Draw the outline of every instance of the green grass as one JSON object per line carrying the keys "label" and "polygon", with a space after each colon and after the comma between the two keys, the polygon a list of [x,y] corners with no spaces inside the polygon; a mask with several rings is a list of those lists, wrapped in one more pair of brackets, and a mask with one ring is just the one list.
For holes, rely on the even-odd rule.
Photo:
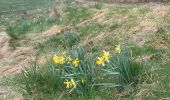
{"label": "green grass", "polygon": [[[81,26],[76,27],[76,29],[80,34],[82,36],[90,35],[90,34],[94,36],[97,35],[98,35],[103,32],[110,29],[107,29],[109,28],[108,26],[106,25],[102,25],[98,23],[92,23],[92,24]],[[111,26],[110,28],[112,31],[116,26]]]}
{"label": "green grass", "polygon": [[65,8],[64,11],[67,15],[62,19],[62,23],[65,24],[75,24],[89,18],[92,14],[88,8],[84,7],[79,7],[78,9],[75,7],[69,6]]}
{"label": "green grass", "polygon": [[[52,22],[48,20],[48,15],[45,15],[45,13],[41,16],[37,15],[40,14],[42,14],[42,12],[39,13],[33,12],[33,10],[35,11],[38,9],[43,9],[43,10],[47,9],[52,6],[52,5],[58,3],[53,0],[11,0],[1,0],[0,9],[0,24],[6,26],[6,31],[11,38],[14,39],[19,39],[23,37],[24,35],[25,34],[29,32],[35,32],[33,33],[40,32],[41,32],[48,29],[51,26],[55,24],[58,24],[60,19],[55,20],[57,21]],[[30,18],[26,15],[23,14],[28,11],[32,10],[29,14],[33,17],[35,18]]]}
{"label": "green grass", "polygon": [[54,0],[1,0],[0,7],[0,14],[11,14],[11,12],[13,13],[26,11],[31,10],[37,9],[38,8],[42,8],[42,7],[51,5]]}
{"label": "green grass", "polygon": [[47,52],[51,51],[49,52],[55,51],[59,48],[67,49],[72,47],[78,44],[79,44],[80,40],[79,34],[78,36],[76,33],[67,31],[63,33],[60,33],[60,35],[54,35],[53,37],[49,37],[46,41],[39,43],[37,43],[35,47],[37,50],[37,51],[42,52]]}
{"label": "green grass", "polygon": [[132,54],[137,55],[150,54],[154,54],[158,52],[160,52],[154,48],[154,47],[150,45],[151,46],[147,45],[146,46],[140,47],[136,46],[132,47],[132,51],[135,52]]}
{"label": "green grass", "polygon": [[51,21],[49,20],[45,17],[40,17],[35,20],[33,22],[31,19],[25,18],[20,20],[13,24],[7,25],[6,27],[6,31],[9,36],[13,39],[20,39],[26,34],[30,32],[31,34],[31,32],[35,33],[39,33],[44,31],[48,29],[51,26],[59,23],[60,21],[60,19],[59,18],[54,21]]}
{"label": "green grass", "polygon": [[22,35],[24,35],[28,30],[29,32],[29,29],[31,25],[31,23],[30,22],[22,21],[24,22],[19,22],[14,25],[9,25],[6,29],[7,34],[13,39],[17,39]]}

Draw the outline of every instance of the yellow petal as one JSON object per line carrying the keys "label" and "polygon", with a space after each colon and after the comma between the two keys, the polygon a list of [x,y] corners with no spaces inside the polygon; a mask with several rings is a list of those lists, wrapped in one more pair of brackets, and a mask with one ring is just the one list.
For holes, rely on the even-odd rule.
{"label": "yellow petal", "polygon": [[79,60],[75,60],[71,63],[76,67],[77,67],[79,63]]}

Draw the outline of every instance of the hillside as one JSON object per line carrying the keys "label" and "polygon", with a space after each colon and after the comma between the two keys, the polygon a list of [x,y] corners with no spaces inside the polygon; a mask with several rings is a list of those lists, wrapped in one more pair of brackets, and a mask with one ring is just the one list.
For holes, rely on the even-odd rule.
{"label": "hillside", "polygon": [[[170,97],[170,88],[169,84],[170,80],[169,74],[170,66],[170,4],[152,3],[144,3],[128,4],[116,3],[90,2],[64,2],[55,5],[50,3],[54,0],[50,0],[45,6],[45,1],[36,2],[40,5],[33,7],[33,4],[25,1],[23,4],[28,5],[23,10],[23,6],[15,6],[16,11],[10,11],[7,6],[9,1],[2,1],[7,5],[0,6],[1,11],[0,12],[0,84],[0,98],[12,100],[24,99],[33,100],[31,99],[40,100],[91,100],[122,100],[126,99],[143,100],[153,99],[168,100]],[[65,61],[62,63],[53,59],[67,59],[60,56],[67,57],[67,53],[75,62],[71,65]],[[74,82],[70,79],[74,79],[77,87],[75,88],[67,89],[64,84],[70,80],[73,86]],[[103,50],[108,52],[104,52],[105,62],[97,63],[102,58]],[[118,71],[113,68],[109,69],[111,65],[120,68],[124,68],[120,71]],[[118,54],[114,53],[117,49],[119,45],[121,50]],[[69,67],[74,65],[76,69],[66,69]],[[123,62],[115,60],[118,59],[122,56]],[[122,81],[124,77],[128,82]],[[11,4],[17,3],[15,0]],[[130,68],[125,68],[128,64]],[[118,82],[121,86],[117,86]],[[126,55],[128,52],[130,56]],[[121,81],[116,78],[122,79]],[[81,85],[78,83],[82,82]]]}

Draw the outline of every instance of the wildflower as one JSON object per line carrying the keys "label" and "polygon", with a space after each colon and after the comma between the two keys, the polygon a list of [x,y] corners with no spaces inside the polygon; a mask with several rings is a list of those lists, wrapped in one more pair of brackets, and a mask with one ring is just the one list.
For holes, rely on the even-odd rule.
{"label": "wildflower", "polygon": [[73,63],[72,64],[76,67],[77,67],[80,61],[79,60],[75,60],[71,62]]}
{"label": "wildflower", "polygon": [[109,52],[103,51],[104,53],[104,55],[100,57],[99,56],[96,62],[97,66],[98,65],[102,64],[102,66],[105,66],[105,62],[104,64],[105,61],[109,62],[109,58],[110,54]]}
{"label": "wildflower", "polygon": [[64,64],[65,62],[65,58],[60,56],[55,56],[54,58],[53,56],[53,61],[57,64]]}
{"label": "wildflower", "polygon": [[116,47],[114,51],[116,51],[114,52],[120,54],[121,50],[120,45],[116,45]]}
{"label": "wildflower", "polygon": [[97,59],[96,64],[98,65],[102,64],[104,67],[104,62],[102,57],[98,57],[98,61]]}
{"label": "wildflower", "polygon": [[104,54],[102,57],[103,60],[109,62],[109,58],[110,54],[109,52],[104,51],[103,50]]}
{"label": "wildflower", "polygon": [[64,83],[66,86],[66,88],[69,88],[70,86],[70,82],[67,80],[65,80]]}
{"label": "wildflower", "polygon": [[72,78],[71,81],[65,80],[64,83],[66,86],[66,88],[70,88],[71,87],[75,88],[77,85],[77,84]]}
{"label": "wildflower", "polygon": [[60,57],[59,62],[60,60],[60,64],[66,63],[65,62],[65,58],[64,57]]}
{"label": "wildflower", "polygon": [[77,85],[77,83],[72,79],[71,78],[70,85],[70,86],[75,88]]}

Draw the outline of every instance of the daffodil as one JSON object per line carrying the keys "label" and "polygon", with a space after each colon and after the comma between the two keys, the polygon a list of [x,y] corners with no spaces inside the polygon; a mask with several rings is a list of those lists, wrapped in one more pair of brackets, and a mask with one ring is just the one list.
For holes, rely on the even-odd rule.
{"label": "daffodil", "polygon": [[70,82],[67,80],[65,80],[64,83],[66,86],[66,88],[69,88],[70,86]]}
{"label": "daffodil", "polygon": [[116,51],[114,52],[119,54],[121,51],[120,45],[116,45],[116,47],[114,51]]}
{"label": "daffodil", "polygon": [[65,80],[64,83],[66,86],[66,88],[76,88],[77,84],[72,78],[71,81]]}
{"label": "daffodil", "polygon": [[56,64],[64,64],[65,62],[65,58],[60,56],[55,56],[54,55],[53,60]]}
{"label": "daffodil", "polygon": [[104,52],[103,56],[99,57],[98,58],[96,62],[97,66],[98,65],[102,64],[100,65],[105,66],[105,61],[109,62],[110,53],[105,51],[102,52]]}
{"label": "daffodil", "polygon": [[75,60],[71,62],[73,63],[72,64],[76,67],[77,67],[80,61],[79,60]]}
{"label": "daffodil", "polygon": [[55,56],[54,58],[53,56],[53,61],[58,64],[59,62],[59,56]]}
{"label": "daffodil", "polygon": [[102,57],[103,60],[109,62],[109,58],[110,54],[109,52],[104,51],[103,50],[104,54]]}
{"label": "daffodil", "polygon": [[97,59],[96,64],[98,65],[102,64],[104,67],[104,61],[102,57],[98,57],[98,61]]}
{"label": "daffodil", "polygon": [[77,83],[72,79],[71,78],[70,85],[70,86],[75,88],[77,85]]}
{"label": "daffodil", "polygon": [[59,60],[60,64],[64,64],[65,62],[65,58],[64,57],[60,57],[60,58]]}

